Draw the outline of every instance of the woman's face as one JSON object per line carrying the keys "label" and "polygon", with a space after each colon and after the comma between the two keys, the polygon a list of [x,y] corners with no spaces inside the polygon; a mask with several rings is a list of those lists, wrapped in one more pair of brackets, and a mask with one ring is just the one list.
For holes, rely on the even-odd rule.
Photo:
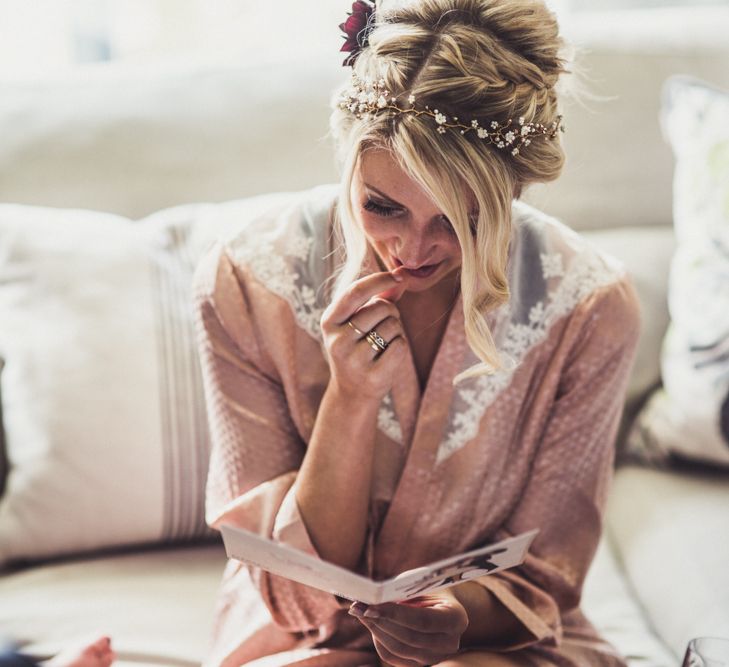
{"label": "woman's face", "polygon": [[446,217],[434,204],[421,187],[404,172],[390,152],[383,149],[368,149],[362,155],[353,182],[351,194],[354,212],[369,242],[385,269],[391,271],[401,266],[405,267],[410,275],[407,290],[413,292],[424,292],[447,279],[452,282],[461,264],[461,248],[452,226]]}

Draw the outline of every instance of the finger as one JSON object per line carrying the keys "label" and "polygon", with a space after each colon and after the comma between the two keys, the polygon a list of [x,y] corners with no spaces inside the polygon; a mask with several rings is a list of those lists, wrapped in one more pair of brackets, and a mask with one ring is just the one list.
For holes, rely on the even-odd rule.
{"label": "finger", "polygon": [[370,606],[364,614],[370,619],[386,619],[396,624],[425,633],[449,633],[458,630],[459,621],[450,608],[439,599],[431,601],[421,597],[419,605],[400,603],[387,603],[375,606]]}
{"label": "finger", "polygon": [[400,266],[391,272],[396,279],[402,281],[393,287],[386,290],[378,295],[380,298],[388,300],[394,303],[397,302],[408,288],[409,284],[412,279],[411,275],[404,267]]}
{"label": "finger", "polygon": [[400,281],[391,272],[380,272],[365,277],[354,282],[347,290],[340,299],[330,306],[329,318],[339,324],[343,324],[361,307],[371,298],[384,291],[397,285]]}
{"label": "finger", "polygon": [[372,345],[367,339],[363,339],[359,344],[368,346],[371,364],[380,363],[384,356],[387,361],[395,357],[401,364],[404,355],[408,353],[408,345],[402,335],[398,335],[388,342],[384,350],[378,346]]}
{"label": "finger", "polygon": [[[388,345],[395,337],[403,335],[403,331],[402,326],[399,320],[393,317],[388,317],[374,325],[371,329],[364,331],[369,332],[374,332],[380,336]],[[367,333],[365,333],[366,338]]]}
{"label": "finger", "polygon": [[412,661],[419,665],[433,665],[458,652],[459,648],[458,643],[449,638],[448,642],[433,649],[418,647],[401,641],[386,632],[379,626],[364,619],[360,619],[370,632],[374,640],[378,643],[391,655],[401,660]]}
{"label": "finger", "polygon": [[399,311],[393,303],[380,298],[374,298],[354,313],[347,322],[350,322],[366,335],[366,333],[376,327],[377,324],[389,317],[399,318]]}
{"label": "finger", "polygon": [[370,335],[372,332],[358,342],[358,346],[363,350],[367,348],[366,354],[372,363],[379,360],[382,355],[388,352],[392,343],[397,345],[397,341],[400,336],[396,336],[389,341],[375,330],[374,334],[380,338],[374,338]]}
{"label": "finger", "polygon": [[363,619],[366,623],[368,628],[371,626],[385,633],[403,644],[417,648],[427,650],[432,652],[437,651],[445,653],[452,653],[458,650],[459,646],[459,642],[455,635],[443,633],[426,633],[411,629],[393,622],[386,619],[379,619],[375,621]]}
{"label": "finger", "polygon": [[[393,622],[380,615],[380,610],[386,605],[373,606],[369,607],[361,602],[357,602],[350,607],[349,613],[358,618],[373,631],[383,632],[404,644],[444,655],[451,655],[459,650],[460,644],[460,639],[465,627],[460,627],[453,632],[448,633],[444,632],[427,633],[417,629],[411,629]],[[418,601],[434,604],[436,600],[426,600],[421,597]]]}
{"label": "finger", "polygon": [[399,657],[389,651],[377,638],[373,637],[373,642],[376,650],[381,659],[385,661],[388,665],[392,665],[394,667],[422,667],[424,663]]}
{"label": "finger", "polygon": [[408,285],[407,280],[406,280],[392,288],[387,289],[383,292],[378,295],[380,298],[388,300],[394,303],[395,302],[399,301],[399,300],[407,289]]}

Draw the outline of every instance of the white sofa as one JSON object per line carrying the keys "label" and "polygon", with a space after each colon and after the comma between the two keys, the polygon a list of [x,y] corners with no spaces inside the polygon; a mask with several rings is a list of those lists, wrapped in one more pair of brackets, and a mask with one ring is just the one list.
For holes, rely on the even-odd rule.
{"label": "white sofa", "polygon": [[[345,74],[335,53],[327,63],[283,62],[263,66],[137,67],[97,66],[51,81],[0,84],[0,202],[104,211],[136,219],[164,208],[190,202],[223,202],[265,192],[292,190],[337,180],[334,162],[326,134],[329,92]],[[672,73],[690,73],[729,89],[729,48],[719,27],[729,25],[728,8],[625,11],[575,17],[568,24],[570,35],[584,46],[580,61],[601,99],[567,106],[565,139],[569,160],[561,181],[533,189],[526,197],[625,261],[633,275],[642,300],[643,332],[626,406],[626,425],[649,391],[660,382],[659,349],[667,323],[666,278],[674,244],[671,223],[671,152],[660,136],[657,120],[661,83]],[[624,464],[617,468],[603,540],[586,585],[583,605],[595,623],[635,665],[676,666],[689,637],[708,634],[729,636],[729,579],[726,572],[729,476],[697,469],[659,470]],[[82,554],[60,554],[43,562],[8,566],[0,576],[0,633],[17,639],[33,656],[48,656],[71,641],[100,632],[112,635],[121,665],[196,665],[204,656],[219,578],[226,558],[221,544],[210,539],[194,544],[142,544]]]}

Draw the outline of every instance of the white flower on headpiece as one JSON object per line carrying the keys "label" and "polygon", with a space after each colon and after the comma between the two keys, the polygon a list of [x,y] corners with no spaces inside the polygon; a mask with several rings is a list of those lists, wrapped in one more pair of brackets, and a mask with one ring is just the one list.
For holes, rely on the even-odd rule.
{"label": "white flower on headpiece", "polygon": [[549,139],[553,139],[558,130],[564,131],[564,126],[560,125],[561,115],[549,125],[534,122],[526,123],[524,115],[518,118],[519,127],[514,126],[511,118],[503,123],[495,120],[486,123],[490,130],[481,126],[476,118],[461,124],[457,116],[451,118],[437,109],[432,109],[426,104],[422,112],[415,108],[416,97],[412,93],[408,95],[409,108],[398,106],[398,97],[386,89],[384,80],[380,79],[374,82],[371,78],[360,79],[353,74],[353,84],[346,93],[341,93],[338,106],[351,112],[359,119],[368,120],[378,113],[379,109],[391,109],[397,113],[426,113],[435,119],[437,133],[445,134],[447,128],[457,128],[463,136],[470,130],[474,130],[479,139],[489,139],[489,143],[500,149],[508,147],[512,155],[519,155],[522,147],[531,145],[530,135],[544,135]]}

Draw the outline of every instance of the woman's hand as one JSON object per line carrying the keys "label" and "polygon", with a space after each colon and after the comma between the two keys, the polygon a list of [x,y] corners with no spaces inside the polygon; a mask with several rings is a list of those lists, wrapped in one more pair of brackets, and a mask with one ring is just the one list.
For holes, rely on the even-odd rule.
{"label": "woman's hand", "polygon": [[[396,370],[410,351],[395,302],[406,289],[408,275],[406,271],[397,270],[392,272],[382,272],[369,275],[354,282],[346,292],[326,309],[322,317],[321,324],[325,347],[329,359],[332,381],[340,393],[355,400],[370,398],[378,401],[391,389]],[[383,351],[375,351],[365,336],[374,329],[387,345]]]}
{"label": "woman's hand", "polygon": [[465,609],[449,588],[402,602],[368,606],[358,602],[350,607],[349,613],[358,618],[372,634],[374,645],[381,659],[394,667],[418,667],[436,664],[459,652],[461,637],[468,627],[468,617]]}

